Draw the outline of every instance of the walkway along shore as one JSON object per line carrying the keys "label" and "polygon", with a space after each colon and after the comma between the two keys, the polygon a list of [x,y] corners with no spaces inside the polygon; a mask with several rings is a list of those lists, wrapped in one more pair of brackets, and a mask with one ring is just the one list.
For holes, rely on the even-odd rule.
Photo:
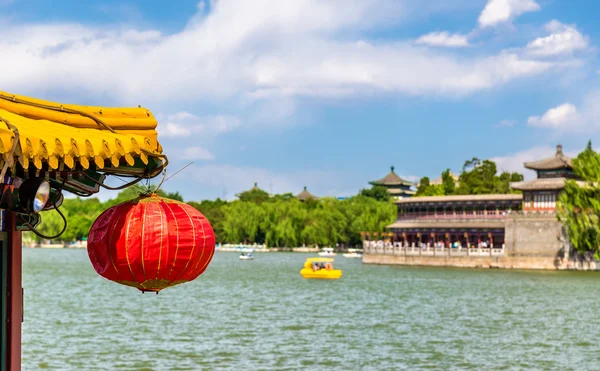
{"label": "walkway along shore", "polygon": [[311,253],[315,253],[321,251],[321,249],[317,247],[275,247],[269,248],[264,245],[256,245],[234,244],[226,244],[224,245],[217,245],[216,251],[227,252],[238,252],[244,249],[251,249],[255,252],[292,252]]}

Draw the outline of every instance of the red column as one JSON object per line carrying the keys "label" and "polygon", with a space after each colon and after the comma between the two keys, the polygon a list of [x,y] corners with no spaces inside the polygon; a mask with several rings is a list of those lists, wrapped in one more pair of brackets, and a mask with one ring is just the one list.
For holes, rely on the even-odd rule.
{"label": "red column", "polygon": [[16,230],[16,219],[14,213],[10,212],[5,212],[6,219],[7,241],[7,279],[7,325],[6,332],[7,345],[6,354],[7,370],[14,371],[21,370],[21,327],[23,319],[22,263],[22,232]]}

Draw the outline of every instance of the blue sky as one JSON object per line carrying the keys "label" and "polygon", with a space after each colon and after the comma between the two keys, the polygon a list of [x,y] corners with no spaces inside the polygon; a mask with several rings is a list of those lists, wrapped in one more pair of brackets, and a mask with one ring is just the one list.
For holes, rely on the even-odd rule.
{"label": "blue sky", "polygon": [[170,174],[189,163],[195,162],[165,184],[166,191],[180,191],[186,200],[222,197],[230,199],[256,182],[269,192],[300,192],[305,185],[318,196],[341,196],[354,194],[373,180],[384,176],[393,164],[400,175],[415,180],[424,175],[435,178],[448,167],[458,174],[465,160],[475,157],[495,159],[502,170],[523,171],[522,162],[552,155],[556,144],[562,143],[567,153],[575,155],[590,139],[596,143],[600,126],[600,109],[596,107],[600,84],[597,44],[600,28],[593,17],[600,11],[600,2],[555,0],[272,0],[84,1],[0,0],[0,72],[1,90],[63,102],[95,105],[146,106],[159,118],[159,138],[171,162]]}

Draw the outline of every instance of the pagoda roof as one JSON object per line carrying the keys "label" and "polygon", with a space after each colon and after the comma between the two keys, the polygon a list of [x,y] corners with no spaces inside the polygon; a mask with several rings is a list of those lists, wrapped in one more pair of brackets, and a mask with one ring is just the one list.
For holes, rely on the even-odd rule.
{"label": "pagoda roof", "polygon": [[395,188],[388,188],[388,193],[390,193],[392,195],[413,195],[417,192],[410,190]]}
{"label": "pagoda roof", "polygon": [[407,181],[403,179],[394,172],[394,166],[391,166],[391,171],[385,177],[378,180],[369,182],[370,184],[375,185],[387,186],[400,185],[411,186],[415,184],[412,182]]}
{"label": "pagoda roof", "polygon": [[238,197],[242,194],[248,192],[257,191],[261,191],[265,192],[265,191],[258,187],[257,182],[254,182],[254,184],[252,188],[248,190],[241,192],[235,195]]}
{"label": "pagoda roof", "polygon": [[535,170],[554,170],[568,168],[572,168],[572,159],[569,157],[564,155],[562,149],[562,145],[557,145],[555,155],[551,157],[537,161],[527,162],[524,163],[524,167],[528,169]]}
{"label": "pagoda roof", "polygon": [[[439,185],[443,184],[443,177],[441,176],[436,179],[430,182],[431,185]],[[454,179],[455,183],[459,181],[459,177],[455,174],[451,172],[450,171],[450,176]]]}
{"label": "pagoda roof", "polygon": [[[34,169],[36,177],[43,176],[55,183],[67,178],[63,185],[66,191],[87,194],[97,192],[107,175],[114,175],[139,178],[150,178],[160,174],[167,162],[157,138],[156,126],[157,122],[151,112],[145,108],[114,108],[61,104],[7,93],[0,91],[0,152],[3,166],[6,160],[10,166],[12,176],[31,176]],[[78,173],[74,178],[69,176]]]}
{"label": "pagoda roof", "polygon": [[[513,182],[509,184],[512,189],[524,191],[539,190],[560,190],[564,188],[567,179],[562,177],[558,178],[539,178],[527,181]],[[580,186],[584,186],[585,182],[580,181],[576,181]]]}
{"label": "pagoda roof", "polygon": [[522,201],[522,194],[481,194],[479,195],[461,195],[439,196],[429,196],[413,197],[394,201],[394,203],[399,204],[426,203],[447,202],[457,202],[480,201]]}
{"label": "pagoda roof", "polygon": [[303,191],[296,195],[296,198],[302,201],[304,201],[310,199],[316,200],[319,198],[307,191],[307,187],[305,185]]}

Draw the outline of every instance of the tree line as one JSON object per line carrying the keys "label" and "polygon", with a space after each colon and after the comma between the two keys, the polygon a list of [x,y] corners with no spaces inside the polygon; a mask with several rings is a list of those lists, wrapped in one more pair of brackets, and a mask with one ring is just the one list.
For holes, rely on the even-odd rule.
{"label": "tree line", "polygon": [[564,190],[559,197],[558,218],[565,226],[569,240],[574,248],[580,253],[584,254],[591,253],[595,259],[600,259],[600,154],[594,150],[590,141],[584,151],[571,161],[575,176],[581,180],[583,185],[572,179],[566,181]]}
{"label": "tree line", "polygon": [[441,174],[442,184],[432,184],[428,177],[421,178],[417,191],[416,196],[430,196],[484,194],[497,194],[520,193],[510,188],[510,183],[515,182],[522,181],[524,178],[522,174],[515,172],[503,172],[499,174],[495,162],[490,160],[482,160],[475,158],[465,161],[457,182],[452,176],[448,168]]}
{"label": "tree line", "polygon": [[[385,227],[396,219],[396,208],[389,200],[383,201],[368,196],[360,195],[341,200],[330,198],[315,200],[300,201],[290,193],[271,196],[258,188],[241,194],[238,200],[228,202],[220,199],[197,202],[186,202],[204,214],[212,224],[218,243],[252,243],[265,244],[270,247],[293,247],[301,245],[331,246],[336,244],[355,245],[361,243],[360,231],[384,231]],[[138,197],[142,189],[134,186],[120,192],[116,198],[103,202],[95,198],[66,198],[60,208],[66,218],[68,225],[64,234],[58,240],[68,242],[86,238],[93,222],[102,212],[112,206]],[[39,232],[46,235],[55,235],[63,228],[63,219],[54,211],[42,212],[42,222],[38,227]],[[157,190],[160,196],[184,201],[179,193],[167,193]],[[25,232],[24,240],[41,240],[30,232]]]}
{"label": "tree line", "polygon": [[[397,208],[390,200],[390,196],[385,187],[376,186],[360,191],[357,195],[343,199],[330,198],[312,199],[300,201],[292,193],[272,195],[257,188],[241,193],[236,201],[227,201],[219,199],[186,202],[203,213],[212,224],[218,243],[253,243],[264,244],[270,247],[293,247],[303,245],[333,246],[337,244],[353,246],[361,243],[361,231],[384,232],[386,227],[397,219]],[[422,178],[416,195],[431,195],[505,193],[511,192],[508,182],[523,179],[522,175],[515,173],[496,174],[496,164],[492,161],[474,159],[466,162],[457,183],[451,176],[448,169],[442,175],[443,181],[442,185],[431,185],[427,177]],[[102,202],[96,198],[69,198],[64,200],[61,210],[67,219],[68,228],[60,238],[61,242],[85,239],[93,222],[106,208],[137,197],[143,190],[135,186],[120,192],[115,199]],[[37,230],[46,235],[54,235],[62,229],[63,221],[55,211],[42,212],[42,221]],[[159,189],[158,195],[184,201],[179,193],[165,193]],[[37,239],[31,232],[26,232],[29,239]]]}

